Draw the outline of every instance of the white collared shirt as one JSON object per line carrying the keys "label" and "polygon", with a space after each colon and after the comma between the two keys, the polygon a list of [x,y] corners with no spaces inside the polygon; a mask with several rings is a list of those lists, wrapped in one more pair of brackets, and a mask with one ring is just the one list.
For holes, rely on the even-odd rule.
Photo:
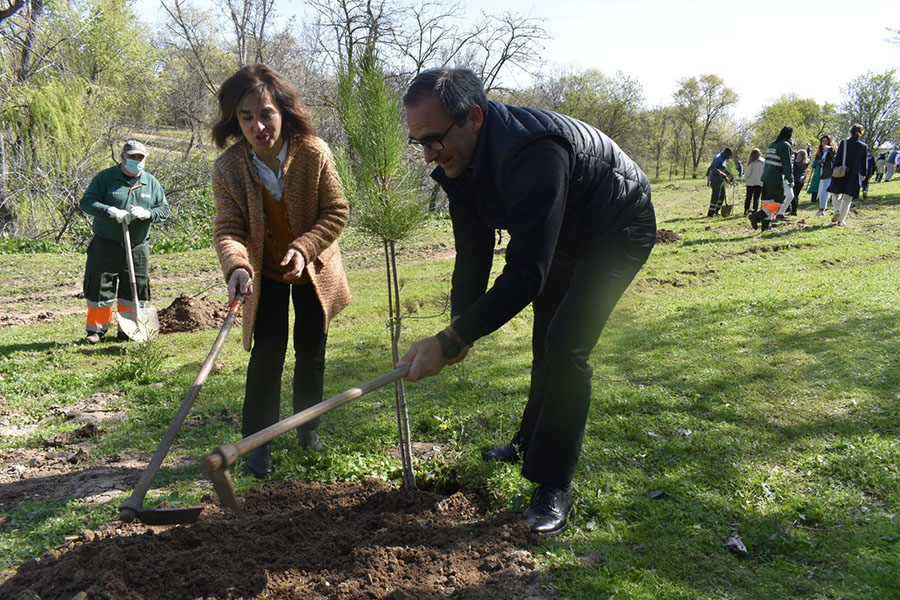
{"label": "white collared shirt", "polygon": [[[251,156],[254,165],[266,190],[274,197],[276,201],[280,201],[283,194],[284,188],[283,174],[280,167],[277,173],[272,171],[256,154],[251,147]],[[288,142],[286,141],[282,144],[282,148],[276,157],[281,165],[284,164],[288,148]]]}

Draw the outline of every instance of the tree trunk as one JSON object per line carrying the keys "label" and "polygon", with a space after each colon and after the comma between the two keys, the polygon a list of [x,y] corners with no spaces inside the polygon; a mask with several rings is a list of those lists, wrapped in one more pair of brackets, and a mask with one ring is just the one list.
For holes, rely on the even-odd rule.
{"label": "tree trunk", "polygon": [[[399,339],[401,331],[401,319],[399,293],[399,279],[397,274],[395,246],[393,242],[384,241],[384,246],[388,284],[389,319],[391,340],[392,362],[395,369],[399,358]],[[416,489],[416,485],[412,462],[412,456],[408,410],[405,394],[405,389],[402,379],[397,379],[394,384],[399,436],[399,444],[403,475],[404,486],[410,489]]]}
{"label": "tree trunk", "polygon": [[24,82],[30,74],[31,66],[34,54],[34,44],[37,32],[37,24],[43,12],[44,0],[31,0],[31,12],[28,17],[28,22],[24,40],[23,40],[20,69],[17,75],[18,82]]}

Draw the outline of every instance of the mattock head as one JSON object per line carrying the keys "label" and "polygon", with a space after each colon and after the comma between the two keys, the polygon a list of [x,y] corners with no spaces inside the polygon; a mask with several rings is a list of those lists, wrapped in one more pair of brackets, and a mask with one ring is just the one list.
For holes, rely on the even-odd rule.
{"label": "mattock head", "polygon": [[222,505],[232,510],[233,513],[238,516],[243,516],[239,501],[236,496],[233,484],[228,467],[218,452],[214,452],[203,459],[203,465],[209,476],[219,499]]}

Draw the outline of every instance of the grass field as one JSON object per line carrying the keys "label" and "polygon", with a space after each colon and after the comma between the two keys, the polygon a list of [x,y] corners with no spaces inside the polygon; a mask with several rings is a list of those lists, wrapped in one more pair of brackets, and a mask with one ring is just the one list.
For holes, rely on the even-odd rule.
{"label": "grass field", "polygon": [[[900,181],[875,185],[842,227],[834,227],[802,195],[800,216],[762,235],[736,214],[729,219],[705,219],[709,191],[698,181],[680,180],[653,185],[659,227],[679,234],[679,241],[659,245],[619,305],[593,355],[594,398],[574,492],[572,528],[535,551],[560,598],[900,599],[900,359],[898,353],[900,262]],[[89,450],[96,461],[117,453],[147,461],[206,355],[216,331],[166,336],[142,346],[82,345],[83,301],[77,298],[84,256],[73,254],[0,255],[0,303],[12,316],[25,315],[27,324],[0,326],[0,415],[4,426],[19,433],[0,440],[0,452],[41,447],[44,440],[76,428],[56,411],[100,392],[112,394],[123,419],[106,423]],[[480,491],[498,506],[523,509],[532,488],[511,465],[482,464],[479,452],[509,439],[517,426],[529,384],[530,312],[526,310],[494,335],[480,341],[463,363],[407,388],[413,441],[442,443],[439,454],[416,467],[418,478],[444,491],[462,487]],[[399,462],[389,451],[397,442],[392,393],[381,390],[328,414],[320,430],[329,448],[317,456],[300,455],[292,442],[275,440],[276,477],[331,481],[379,476],[400,483]],[[390,369],[383,259],[350,230],[342,241],[355,302],[334,321],[329,336],[326,397]],[[192,459],[240,436],[229,414],[239,418],[247,358],[235,333],[229,340],[147,500],[185,505],[210,490]],[[446,325],[451,259],[448,222],[439,219],[405,248],[400,260],[405,345]],[[67,535],[116,519],[120,497],[101,503],[36,499],[20,505],[0,531],[0,573],[10,577],[17,564],[63,543]],[[197,293],[218,281],[216,258],[210,249],[153,257],[155,305],[162,308],[180,293]],[[746,546],[746,555],[729,551],[725,541],[736,536]],[[234,478],[238,491],[255,483],[239,471]],[[289,390],[290,358],[283,388]],[[224,299],[223,286],[209,292]]]}

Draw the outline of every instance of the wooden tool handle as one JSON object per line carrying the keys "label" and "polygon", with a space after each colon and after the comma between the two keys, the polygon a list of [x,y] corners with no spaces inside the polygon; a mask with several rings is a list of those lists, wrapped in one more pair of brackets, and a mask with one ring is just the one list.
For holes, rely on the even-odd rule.
{"label": "wooden tool handle", "polygon": [[367,393],[399,379],[407,375],[411,365],[406,365],[367,381],[291,416],[251,435],[235,443],[222,445],[218,447],[203,459],[204,466],[210,471],[216,471],[226,468],[231,465],[242,455],[269,442],[278,436],[291,430]]}
{"label": "wooden tool handle", "polygon": [[135,323],[141,323],[140,304],[137,291],[136,280],[130,236],[128,223],[122,221],[124,243],[126,252],[127,263],[129,275],[129,281],[133,297],[135,321]]}
{"label": "wooden tool handle", "polygon": [[120,517],[127,522],[134,518],[134,513],[142,507],[144,498],[168,451],[209,374],[233,324],[244,297],[238,295],[232,304],[229,311],[213,345],[198,374],[185,396],[176,414],[170,423],[151,460],[145,468],[132,494],[120,507]]}

